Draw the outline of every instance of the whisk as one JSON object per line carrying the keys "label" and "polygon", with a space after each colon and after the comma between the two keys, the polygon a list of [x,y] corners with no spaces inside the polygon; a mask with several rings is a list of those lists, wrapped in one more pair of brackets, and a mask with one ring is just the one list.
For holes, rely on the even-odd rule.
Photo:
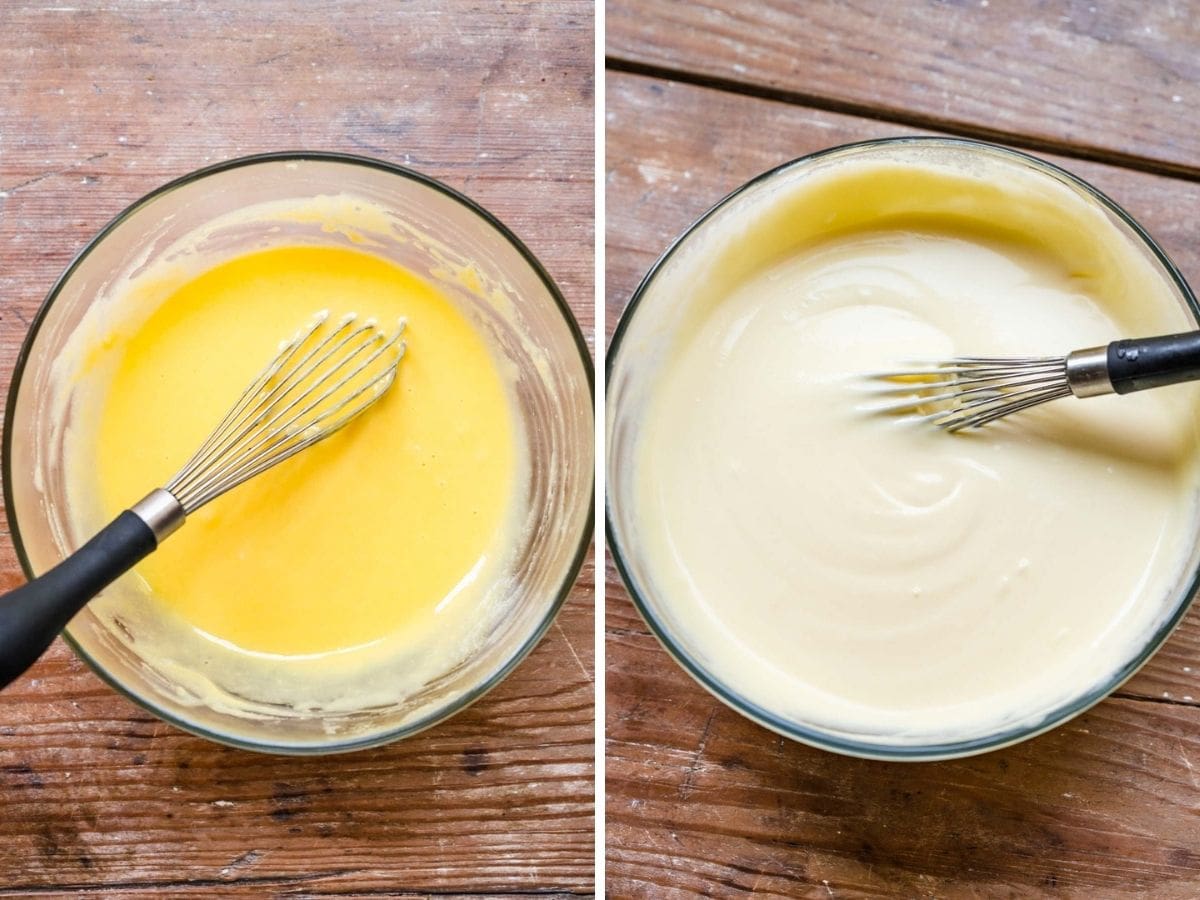
{"label": "whisk", "polygon": [[371,318],[360,322],[353,313],[331,322],[325,310],[281,346],[277,354],[257,376],[193,456],[164,488],[156,489],[120,515],[73,554],[41,576],[0,598],[0,688],[10,683],[38,659],[65,625],[91,598],[150,553],[185,522],[186,517],[233,488],[333,434],[378,401],[393,383],[406,345],[400,340],[405,321],[387,336]]}
{"label": "whisk", "polygon": [[1125,394],[1200,378],[1200,331],[1163,336],[1115,341],[1105,346],[1078,350],[1063,357],[1021,357],[1003,358],[959,357],[937,362],[914,363],[903,369],[869,376],[875,381],[888,382],[879,392],[904,398],[894,403],[875,407],[874,411],[899,414],[921,413],[920,418],[952,432],[977,427],[1017,412],[1067,396],[1083,398],[1112,393]]}

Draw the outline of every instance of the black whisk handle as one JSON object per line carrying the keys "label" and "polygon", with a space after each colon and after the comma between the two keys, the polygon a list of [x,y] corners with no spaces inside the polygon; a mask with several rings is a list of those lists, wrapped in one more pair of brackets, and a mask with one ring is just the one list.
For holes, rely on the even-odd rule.
{"label": "black whisk handle", "polygon": [[69,621],[94,596],[154,550],[158,544],[155,533],[139,515],[126,510],[72,555],[44,574],[0,598],[0,688],[6,686],[27,670],[46,650]]}
{"label": "black whisk handle", "polygon": [[1189,381],[1200,380],[1200,331],[1155,337],[1121,340],[1108,344],[1107,361],[1108,374],[1116,393],[1123,394]]}

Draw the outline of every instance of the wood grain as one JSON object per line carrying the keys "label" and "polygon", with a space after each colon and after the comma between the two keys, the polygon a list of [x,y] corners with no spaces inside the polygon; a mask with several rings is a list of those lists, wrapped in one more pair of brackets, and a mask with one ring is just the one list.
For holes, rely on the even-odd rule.
{"label": "wood grain", "polygon": [[904,0],[890,3],[771,0],[737,5],[714,0],[609,0],[606,15],[606,43],[613,62],[768,95],[786,97],[803,104],[886,119],[913,127],[937,128],[1050,150],[1069,148],[1072,153],[1196,177],[1200,169],[1200,136],[1193,125],[1200,102],[1200,40],[1193,3],[1104,3],[1091,0]]}
{"label": "wood grain", "polygon": [[585,0],[475,4],[467,1],[354,4],[316,0],[303,3],[303,14],[288,0],[203,3],[137,2],[27,4],[0,2],[0,34],[21,36],[0,46],[0,292],[25,315],[37,307],[53,279],[83,242],[126,204],[169,178],[221,159],[270,150],[319,149],[365,154],[412,166],[467,193],[508,224],[544,262],[572,304],[587,334],[593,329],[593,5]]}
{"label": "wood grain", "polygon": [[[28,320],[67,261],[106,221],[150,188],[209,162],[259,151],[302,148],[355,152],[407,164],[463,190],[504,220],[542,260],[562,288],[590,339],[593,323],[593,5],[582,0],[489,3],[453,2],[136,2],[8,3],[0,3],[0,389],[4,392]],[[499,689],[445,724],[391,747],[327,759],[291,760],[220,748],[160,723],[107,689],[60,645],[0,701],[0,896],[239,896],[586,894],[593,890],[593,576],[590,562],[548,637]],[[21,581],[8,539],[0,543],[0,588]]]}
{"label": "wood grain", "polygon": [[[913,765],[853,761],[788,742],[732,713],[689,679],[648,633],[610,565],[606,591],[608,889],[616,896],[665,897],[753,890],[768,896],[858,897],[1115,896],[1193,897],[1200,893],[1200,608],[1193,609],[1171,640],[1119,694],[1060,730],[1012,749],[964,761]],[[914,132],[905,126],[612,71],[607,77],[606,188],[606,327],[611,331],[640,277],[662,250],[699,214],[750,177],[806,152],[852,141]],[[1200,184],[1107,165],[1054,158],[1117,199],[1162,243],[1188,277],[1200,278],[1200,249],[1195,244]]]}

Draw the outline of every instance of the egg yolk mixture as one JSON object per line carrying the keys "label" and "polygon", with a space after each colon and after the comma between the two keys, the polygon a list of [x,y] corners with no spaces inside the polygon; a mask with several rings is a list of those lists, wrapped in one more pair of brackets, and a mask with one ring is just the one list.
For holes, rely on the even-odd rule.
{"label": "egg yolk mixture", "polygon": [[[458,630],[460,640],[440,643],[443,670],[452,667],[487,595],[485,584],[503,562],[514,518],[520,438],[507,385],[482,333],[433,285],[381,258],[351,249],[292,247],[256,252],[219,265],[177,288],[130,334],[117,327],[107,342],[120,357],[105,388],[94,432],[94,464],[81,491],[93,496],[105,520],[166,481],[181,467],[285,340],[321,310],[376,318],[386,332],[403,316],[407,348],[394,386],[376,405],[339,432],[200,509],[135,570],[158,613],[176,617],[202,641],[257,659],[306,659],[351,654],[378,645],[414,648],[438,629]],[[184,647],[168,650],[177,659],[187,659]]]}

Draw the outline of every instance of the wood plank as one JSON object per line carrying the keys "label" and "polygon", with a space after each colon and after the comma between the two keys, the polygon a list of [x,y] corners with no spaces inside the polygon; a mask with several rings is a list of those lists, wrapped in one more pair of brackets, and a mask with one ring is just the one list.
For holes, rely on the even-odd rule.
{"label": "wood plank", "polygon": [[228,888],[226,884],[193,884],[182,887],[154,885],[113,889],[80,887],[68,890],[35,891],[0,889],[0,897],[35,897],[39,900],[75,900],[80,897],[101,896],[106,900],[141,900],[145,898],[168,897],[172,900],[209,900],[213,897],[282,897],[312,900],[351,896],[358,898],[381,897],[426,900],[435,895],[439,900],[511,900],[518,897],[529,897],[538,900],[569,900],[580,895],[560,892],[547,893],[542,891],[493,893],[420,892],[391,889],[342,891],[329,878],[287,880],[265,879],[246,883],[245,887]]}
{"label": "wood plank", "polygon": [[[111,0],[102,4],[0,3],[0,234],[0,391],[4,392],[25,327],[57,275],[88,238],[127,204],[164,181],[211,162],[252,152],[301,148],[361,153],[409,165],[467,192],[511,226],[556,277],[590,339],[593,322],[593,38],[592,5],[584,0],[479,4],[460,0],[395,3],[266,0],[185,4]],[[594,890],[593,575],[590,562],[558,620],[540,646],[495,692],[445,724],[391,747],[322,760],[275,758],[226,749],[175,731],[116,695],[59,645],[20,683],[0,696],[0,895],[207,896],[422,894],[589,893]],[[19,572],[7,538],[0,547],[0,588],[18,584]]]}
{"label": "wood plank", "polygon": [[622,65],[658,67],[743,90],[789,97],[806,104],[887,118],[913,126],[958,131],[1050,150],[1070,146],[1074,153],[1196,175],[1200,162],[1200,135],[1192,125],[1200,100],[1200,41],[1193,4],[1022,0],[1015,2],[912,0],[888,3],[777,0],[733,5],[717,0],[609,0],[606,16],[607,53]]}
{"label": "wood plank", "polygon": [[353,16],[336,0],[306,2],[302,16],[288,0],[241,3],[224,0],[187,11],[176,5],[116,0],[102,5],[0,3],[0,33],[22,37],[0,46],[0,278],[0,296],[28,316],[79,246],[123,206],[164,181],[217,160],[258,152],[303,148],[364,154],[411,166],[464,191],[505,221],[545,263],[573,305],[586,333],[592,330],[593,159],[592,104],[594,96],[592,4],[586,0],[476,4],[469,1],[355,4]]}
{"label": "wood plank", "polygon": [[[1018,747],[966,761],[916,765],[855,762],[783,740],[729,711],[694,683],[662,650],[634,610],[611,564],[606,587],[608,886],[615,895],[637,897],[682,896],[707,884],[719,893],[752,889],[774,896],[1034,896],[1055,889],[1067,896],[1195,896],[1200,887],[1200,772],[1194,772],[1200,754],[1200,605],[1122,694],[1053,733]],[[699,214],[746,179],[796,156],[839,143],[910,132],[895,125],[634,75],[610,73],[607,82],[606,238],[607,320],[610,331],[641,276],[661,251]],[[1059,160],[1125,205],[1169,251],[1186,275],[1200,276],[1200,251],[1193,243],[1200,184],[1102,165]]]}
{"label": "wood plank", "polygon": [[[227,893],[223,885],[166,890],[156,887],[101,892],[80,890],[58,892],[14,893],[6,894],[0,891],[0,896],[22,897],[35,896],[40,900],[69,900],[98,894],[108,900],[135,900],[139,898],[168,896],[173,900],[208,900],[214,896],[283,897],[305,900],[321,900],[348,895],[344,893],[332,893],[320,888],[314,890],[309,882],[287,884],[265,881],[257,884],[254,889],[242,892]],[[378,891],[356,891],[351,895],[357,898],[383,897],[392,898],[412,898],[416,900],[430,900],[434,895],[440,900],[499,900],[503,898],[528,897],[538,900],[567,900],[578,895],[564,893],[522,892],[492,893],[436,893],[382,890]]]}

